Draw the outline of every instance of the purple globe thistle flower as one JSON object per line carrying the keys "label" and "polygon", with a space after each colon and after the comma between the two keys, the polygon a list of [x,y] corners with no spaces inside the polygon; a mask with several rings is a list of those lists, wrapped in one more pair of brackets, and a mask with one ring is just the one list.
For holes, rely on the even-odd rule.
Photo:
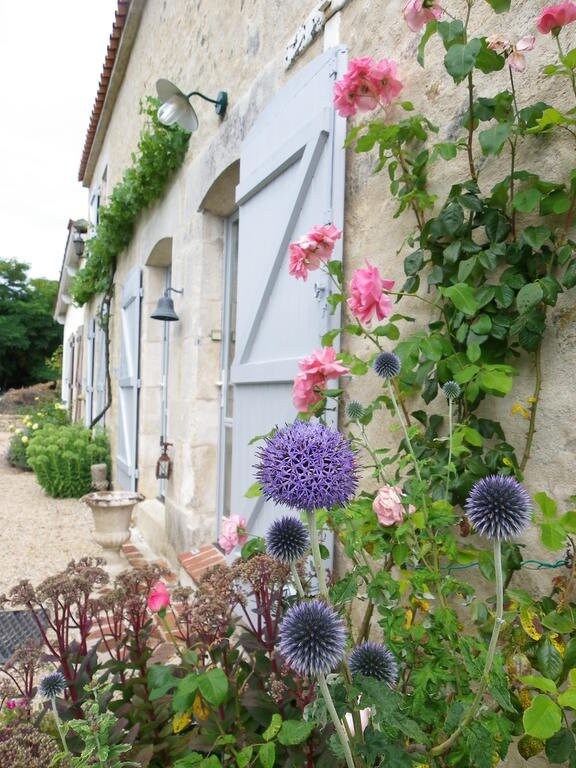
{"label": "purple globe thistle flower", "polygon": [[450,380],[445,383],[442,387],[442,391],[447,400],[451,401],[455,400],[459,398],[461,394],[461,387],[456,381]]}
{"label": "purple globe thistle flower", "polygon": [[355,648],[351,653],[348,660],[350,671],[354,674],[360,674],[366,677],[372,677],[380,681],[384,681],[390,686],[395,685],[398,679],[398,666],[392,653],[387,647],[382,644],[371,642],[365,642]]}
{"label": "purple globe thistle flower", "polygon": [[67,682],[64,676],[59,670],[55,672],[51,673],[42,678],[39,684],[39,693],[45,698],[53,698],[62,693],[67,686]]}
{"label": "purple globe thistle flower", "polygon": [[291,607],[285,615],[279,630],[279,649],[286,662],[302,676],[314,676],[332,671],[344,657],[346,635],[343,621],[333,608],[320,599],[302,602]]}
{"label": "purple globe thistle flower", "polygon": [[345,505],[354,493],[357,485],[356,457],[349,443],[340,433],[317,422],[297,421],[278,430],[273,436],[266,438],[266,443],[258,452],[259,463],[256,467],[256,477],[261,486],[265,498],[294,509],[311,510]]}
{"label": "purple globe thistle flower", "polygon": [[400,358],[395,353],[389,352],[383,352],[377,356],[373,364],[373,367],[378,376],[387,380],[395,377],[400,373],[401,363]]}
{"label": "purple globe thistle flower", "polygon": [[293,516],[283,516],[272,523],[268,530],[265,538],[267,553],[272,557],[286,564],[290,564],[303,558],[310,546],[310,538],[305,525],[297,518]]}
{"label": "purple globe thistle flower", "polygon": [[470,522],[479,534],[491,539],[507,540],[519,536],[529,524],[532,507],[530,496],[521,484],[513,477],[496,474],[483,478],[473,486],[465,504],[465,509]]}

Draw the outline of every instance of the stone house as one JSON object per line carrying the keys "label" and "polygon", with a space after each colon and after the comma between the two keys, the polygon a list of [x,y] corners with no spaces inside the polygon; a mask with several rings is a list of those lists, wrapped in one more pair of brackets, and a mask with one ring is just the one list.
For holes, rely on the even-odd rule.
{"label": "stone house", "polygon": [[[345,151],[346,121],[333,110],[333,82],[345,72],[348,59],[359,56],[392,57],[398,61],[407,97],[439,124],[441,138],[454,130],[449,122],[466,110],[467,95],[440,72],[441,51],[429,49],[430,65],[424,72],[416,61],[419,36],[409,32],[402,18],[402,0],[230,0],[223,2],[196,0],[120,0],[81,162],[80,179],[88,191],[89,227],[97,224],[98,211],[130,163],[143,124],[139,106],[161,77],[212,97],[225,90],[230,103],[222,119],[208,102],[193,100],[199,121],[182,168],[174,175],[163,199],[141,214],[130,243],[118,261],[110,319],[112,404],[104,418],[113,446],[115,488],[139,489],[147,498],[138,511],[138,524],[156,550],[170,558],[216,540],[222,516],[237,513],[248,518],[251,531],[263,533],[263,501],[246,498],[255,451],[250,439],[294,418],[291,391],[299,360],[319,346],[320,336],[340,321],[327,308],[328,277],[319,271],[302,284],[287,275],[287,246],[315,224],[334,223],[345,231],[334,256],[342,259],[347,280],[367,258],[401,286],[404,279],[400,249],[412,226],[407,220],[394,218],[395,202],[389,195],[387,180],[372,173],[373,158]],[[554,395],[545,392],[540,407],[538,444],[531,460],[539,465],[538,487],[565,499],[573,489],[570,478],[574,439],[565,415],[574,403],[569,385],[575,361],[573,301],[566,295],[554,310],[543,367],[554,384]],[[74,413],[90,425],[106,399],[98,299],[79,309],[66,302],[68,279],[77,265],[71,228],[60,287],[59,313],[65,322],[65,339],[75,336],[76,361],[82,345],[84,395]],[[508,416],[513,402],[526,400],[532,391],[530,363],[512,396],[502,399],[498,415],[508,421],[511,437],[520,436],[526,425]],[[532,30],[541,2],[513,0],[516,11],[505,34],[515,39]],[[552,50],[552,40],[540,38],[525,76],[530,97],[548,87],[539,74],[539,64]],[[170,292],[179,321],[168,323],[150,318],[158,299],[168,287],[182,292]],[[166,482],[154,476],[162,440],[171,443],[172,475]],[[373,397],[375,384],[344,382],[355,396]],[[569,161],[569,148],[560,146],[555,157],[547,159],[553,172]],[[439,189],[451,182],[442,172],[433,180]],[[486,4],[482,21],[498,19]],[[545,449],[553,442],[557,448],[552,458]],[[75,386],[69,369],[66,387]]]}

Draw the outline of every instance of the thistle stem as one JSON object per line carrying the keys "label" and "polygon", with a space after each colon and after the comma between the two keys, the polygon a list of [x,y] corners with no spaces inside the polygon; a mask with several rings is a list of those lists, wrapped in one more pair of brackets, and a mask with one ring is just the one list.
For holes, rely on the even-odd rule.
{"label": "thistle stem", "polygon": [[51,696],[51,704],[54,716],[57,729],[62,743],[63,749],[66,754],[70,754],[69,750],[62,731],[62,726],[60,718],[57,710],[55,696]]}
{"label": "thistle stem", "polygon": [[437,756],[446,752],[458,738],[466,726],[470,723],[477,713],[486,689],[495,655],[499,634],[504,623],[503,616],[503,577],[500,539],[495,539],[493,544],[494,550],[494,560],[496,583],[496,612],[492,634],[479,687],[473,702],[465,717],[457,728],[448,739],[430,750],[431,756]]}
{"label": "thistle stem", "polygon": [[356,768],[352,755],[348,738],[343,725],[336,711],[326,680],[325,675],[321,673],[317,677],[319,686],[335,728],[337,734],[343,748],[346,761],[348,768]]}
{"label": "thistle stem", "polygon": [[300,598],[304,598],[305,594],[302,583],[299,576],[295,563],[291,563],[290,566],[291,573],[291,577],[298,594]]}
{"label": "thistle stem", "polygon": [[394,392],[391,382],[387,379],[388,392],[393,404],[396,415],[401,425],[409,451],[413,459],[415,471],[419,481],[422,482],[418,461],[415,455],[409,435],[396,398]]}
{"label": "thistle stem", "polygon": [[427,518],[427,510],[426,499],[422,483],[422,477],[420,472],[419,463],[414,451],[407,429],[407,427],[401,413],[391,382],[387,380],[388,391],[394,407],[396,415],[401,425],[410,454],[412,458],[414,467],[420,486],[420,490],[422,494],[422,506],[424,514]]}
{"label": "thistle stem", "polygon": [[448,400],[448,410],[449,432],[449,450],[447,466],[447,470],[445,494],[445,500],[448,502],[451,467],[453,444],[453,402],[450,397]]}
{"label": "thistle stem", "polygon": [[320,552],[318,533],[316,522],[315,514],[314,510],[306,510],[311,546],[311,551],[317,576],[319,593],[327,601],[329,601],[329,597],[325,571]]}

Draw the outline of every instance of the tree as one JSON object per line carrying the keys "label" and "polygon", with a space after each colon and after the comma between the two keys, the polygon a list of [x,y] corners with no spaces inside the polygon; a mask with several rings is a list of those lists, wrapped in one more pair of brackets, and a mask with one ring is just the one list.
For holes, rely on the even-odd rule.
{"label": "tree", "polygon": [[49,368],[45,362],[53,353],[61,342],[62,333],[61,328],[52,317],[58,286],[58,282],[42,278],[28,280],[29,265],[15,260],[0,260],[0,392],[9,388],[25,386],[52,378]]}

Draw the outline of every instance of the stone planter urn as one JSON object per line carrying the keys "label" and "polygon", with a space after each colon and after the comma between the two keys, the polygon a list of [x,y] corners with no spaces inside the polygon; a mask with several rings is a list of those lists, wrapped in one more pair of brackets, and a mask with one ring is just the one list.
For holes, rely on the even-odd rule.
{"label": "stone planter urn", "polygon": [[89,506],[92,512],[95,526],[94,539],[105,551],[105,555],[109,568],[113,572],[117,572],[128,566],[122,551],[122,546],[130,539],[130,524],[133,507],[145,498],[142,494],[129,491],[96,491],[85,495],[80,500]]}

